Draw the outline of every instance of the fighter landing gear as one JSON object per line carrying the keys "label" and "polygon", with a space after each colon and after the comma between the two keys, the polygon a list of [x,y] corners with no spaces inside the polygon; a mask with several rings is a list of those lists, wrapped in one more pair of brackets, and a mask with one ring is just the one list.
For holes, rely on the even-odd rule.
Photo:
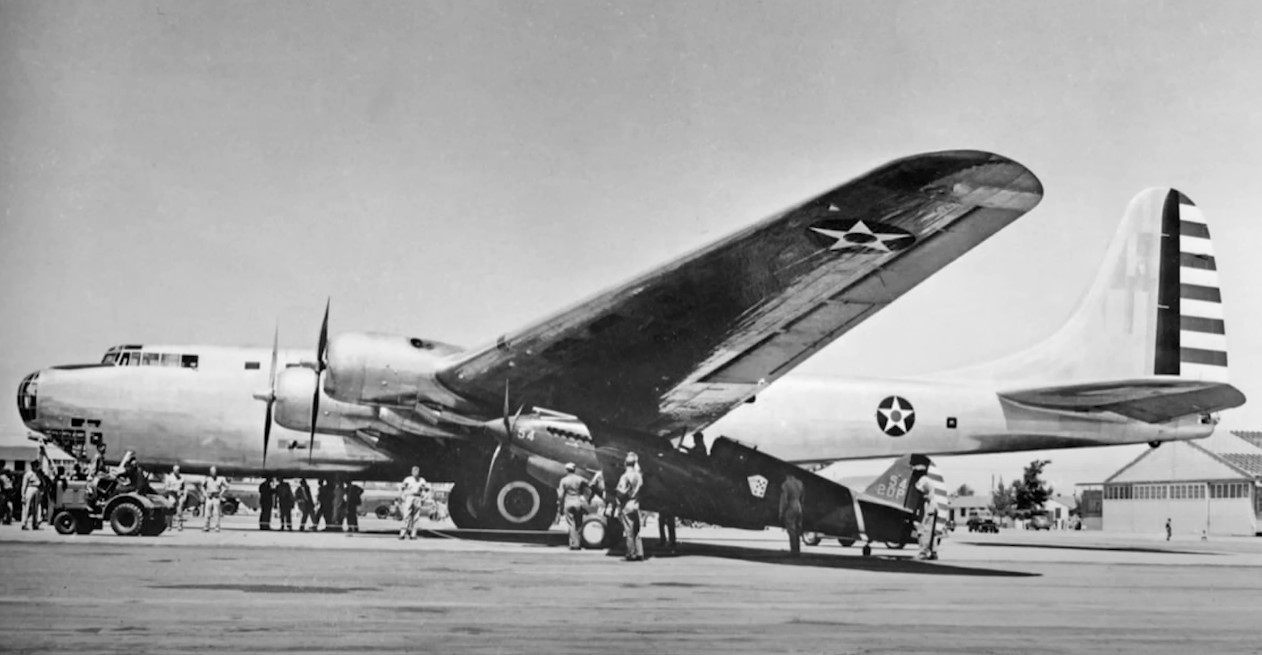
{"label": "fighter landing gear", "polygon": [[484,488],[482,484],[472,484],[467,480],[455,483],[449,497],[448,507],[451,518],[457,527],[467,529],[493,529],[543,531],[549,529],[555,521],[557,500],[555,491],[522,473],[506,474],[495,484],[486,506],[481,506],[481,499]]}

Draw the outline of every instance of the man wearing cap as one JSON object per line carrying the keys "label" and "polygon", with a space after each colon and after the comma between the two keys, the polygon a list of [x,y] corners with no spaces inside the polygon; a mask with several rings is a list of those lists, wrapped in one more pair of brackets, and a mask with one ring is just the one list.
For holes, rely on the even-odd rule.
{"label": "man wearing cap", "polygon": [[566,475],[561,479],[557,492],[561,512],[565,517],[569,532],[569,550],[577,550],[581,549],[580,530],[584,515],[584,502],[588,487],[588,482],[576,473],[576,466],[573,462],[565,464]]}
{"label": "man wearing cap", "polygon": [[626,457],[624,464],[625,470],[616,487],[616,495],[622,509],[622,520],[626,542],[627,551],[626,556],[626,561],[643,561],[643,553],[640,532],[641,520],[639,506],[639,497],[643,482],[638,465],[638,456],[633,452],[629,452]]}
{"label": "man wearing cap", "polygon": [[920,524],[918,530],[918,540],[920,549],[916,558],[932,560],[938,559],[934,547],[936,516],[935,512],[933,487],[927,474],[928,466],[919,464],[913,467],[913,475],[919,476],[913,487],[921,494]]}
{"label": "man wearing cap", "polygon": [[421,477],[419,466],[413,466],[410,475],[404,479],[400,486],[400,502],[401,510],[404,516],[404,525],[399,534],[399,539],[415,539],[417,535],[417,520],[426,499],[430,492],[430,486],[426,479]]}

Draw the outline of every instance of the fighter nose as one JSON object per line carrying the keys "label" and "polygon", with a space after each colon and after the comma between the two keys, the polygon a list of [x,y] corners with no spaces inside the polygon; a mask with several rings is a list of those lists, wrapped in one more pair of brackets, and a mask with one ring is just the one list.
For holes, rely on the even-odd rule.
{"label": "fighter nose", "polygon": [[21,420],[28,426],[37,419],[37,389],[41,371],[37,371],[26,376],[19,385],[17,395],[17,403]]}

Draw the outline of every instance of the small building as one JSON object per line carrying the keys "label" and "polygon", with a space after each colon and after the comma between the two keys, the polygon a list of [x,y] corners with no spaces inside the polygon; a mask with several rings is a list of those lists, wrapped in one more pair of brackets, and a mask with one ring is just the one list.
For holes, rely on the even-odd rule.
{"label": "small building", "polygon": [[1169,442],[1148,450],[1104,481],[1102,492],[1102,527],[1108,531],[1162,534],[1168,519],[1175,535],[1262,535],[1262,439],[1249,437],[1258,433],[1237,434],[1221,431],[1202,440]]}
{"label": "small building", "polygon": [[988,494],[977,496],[960,496],[951,498],[948,505],[949,513],[949,520],[954,521],[957,526],[961,526],[971,517],[992,518],[992,496]]}
{"label": "small building", "polygon": [[1078,507],[1078,501],[1073,495],[1055,494],[1046,500],[1043,507],[1055,528],[1064,529],[1069,525],[1071,516],[1077,513]]}
{"label": "small building", "polygon": [[[39,442],[33,441],[27,442],[11,442],[0,445],[0,469],[7,468],[17,472],[24,472],[30,462],[38,457]],[[48,443],[45,451],[54,466],[65,466],[68,471],[73,466],[74,460],[54,443]]]}

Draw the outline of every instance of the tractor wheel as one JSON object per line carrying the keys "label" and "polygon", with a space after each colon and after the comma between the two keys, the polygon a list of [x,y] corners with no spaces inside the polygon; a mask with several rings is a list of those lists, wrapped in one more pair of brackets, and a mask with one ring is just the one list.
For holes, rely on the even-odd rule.
{"label": "tractor wheel", "polygon": [[805,532],[801,537],[802,543],[809,546],[818,546],[822,541],[822,534],[815,532]]}
{"label": "tractor wheel", "polygon": [[145,511],[139,503],[133,500],[124,500],[114,506],[109,515],[110,524],[115,533],[121,536],[135,536],[141,534],[145,524]]}
{"label": "tractor wheel", "polygon": [[79,523],[77,518],[74,513],[63,509],[56,513],[51,521],[54,528],[59,534],[66,535],[72,534],[79,531]]}

